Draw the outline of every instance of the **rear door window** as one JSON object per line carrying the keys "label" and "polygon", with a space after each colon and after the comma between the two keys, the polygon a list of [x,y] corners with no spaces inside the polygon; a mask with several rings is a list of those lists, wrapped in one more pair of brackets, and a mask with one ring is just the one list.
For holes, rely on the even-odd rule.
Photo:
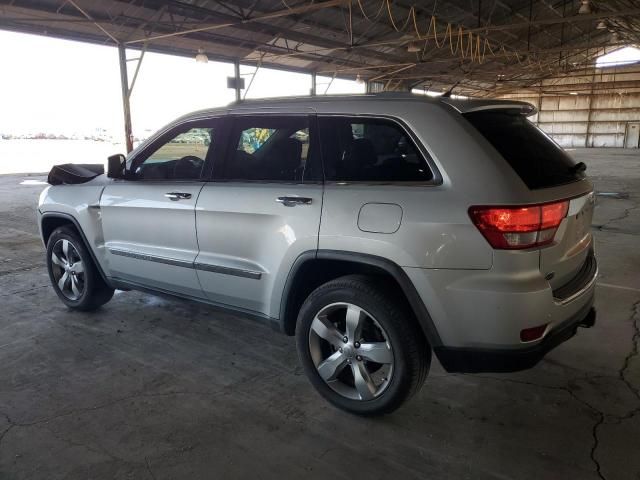
{"label": "rear door window", "polygon": [[350,182],[354,181],[377,182],[423,182],[433,180],[433,174],[425,159],[405,130],[393,120],[357,117],[352,118],[342,117],[318,117],[322,147],[325,177],[327,181]]}
{"label": "rear door window", "polygon": [[314,155],[311,145],[310,121],[308,116],[242,116],[235,119],[231,139],[231,148],[222,170],[217,173],[216,178],[226,180],[276,182],[302,182],[318,176],[319,171],[314,173],[311,160]]}
{"label": "rear door window", "polygon": [[493,110],[467,113],[463,116],[483,135],[508,163],[530,189],[537,189],[557,186],[577,181],[584,179],[584,173],[575,167],[575,163],[568,154],[544,133],[518,112],[509,110]]}

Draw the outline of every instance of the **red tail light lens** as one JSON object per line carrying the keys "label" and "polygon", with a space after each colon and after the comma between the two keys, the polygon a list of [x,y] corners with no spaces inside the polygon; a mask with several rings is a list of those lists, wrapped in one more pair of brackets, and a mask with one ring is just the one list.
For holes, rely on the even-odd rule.
{"label": "red tail light lens", "polygon": [[543,336],[546,330],[548,324],[546,324],[535,327],[521,330],[520,334],[520,338],[522,342],[528,342],[536,340]]}
{"label": "red tail light lens", "polygon": [[474,206],[469,209],[469,214],[473,222],[494,249],[522,249],[546,245],[552,242],[558,227],[567,214],[569,205],[569,200],[551,203],[521,206]]}

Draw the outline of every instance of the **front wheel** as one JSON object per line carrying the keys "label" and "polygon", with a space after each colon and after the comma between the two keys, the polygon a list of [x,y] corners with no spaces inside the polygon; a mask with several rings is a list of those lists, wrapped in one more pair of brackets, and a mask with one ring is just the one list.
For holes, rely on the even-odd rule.
{"label": "front wheel", "polygon": [[75,230],[70,227],[64,226],[55,230],[48,239],[47,246],[47,265],[49,276],[56,294],[69,308],[86,311],[94,310],[110,300],[113,296],[114,290],[105,284],[83,242]]}
{"label": "front wheel", "polygon": [[298,353],[305,372],[317,391],[330,402],[341,409],[360,415],[378,415],[394,411],[419,390],[428,372],[431,355],[430,349],[415,321],[402,302],[383,285],[383,281],[374,277],[352,275],[333,280],[316,289],[303,304],[297,320],[296,335]]}

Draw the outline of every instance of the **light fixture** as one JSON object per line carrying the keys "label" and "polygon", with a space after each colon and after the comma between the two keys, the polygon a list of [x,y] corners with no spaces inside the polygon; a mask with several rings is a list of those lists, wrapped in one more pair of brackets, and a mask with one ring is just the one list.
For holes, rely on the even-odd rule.
{"label": "light fixture", "polygon": [[196,62],[199,63],[208,63],[208,56],[205,54],[203,49],[199,47],[197,55],[195,57]]}
{"label": "light fixture", "polygon": [[578,92],[569,92],[570,95],[578,95]]}
{"label": "light fixture", "polygon": [[607,29],[607,25],[605,21],[604,20],[600,20],[595,28],[600,30]]}
{"label": "light fixture", "polygon": [[578,14],[588,14],[592,13],[590,2],[590,0],[581,0],[581,5],[578,11]]}
{"label": "light fixture", "polygon": [[356,79],[356,83],[361,84],[365,83],[364,82],[364,81],[359,73],[358,75],[357,73]]}
{"label": "light fixture", "polygon": [[410,42],[407,46],[407,52],[412,53],[420,52],[421,50],[421,49],[418,44],[414,42]]}

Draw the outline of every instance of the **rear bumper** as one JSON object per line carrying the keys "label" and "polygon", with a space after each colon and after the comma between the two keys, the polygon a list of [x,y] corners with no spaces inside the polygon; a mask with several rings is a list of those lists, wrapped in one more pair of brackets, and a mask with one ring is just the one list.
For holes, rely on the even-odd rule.
{"label": "rear bumper", "polygon": [[434,352],[442,365],[447,372],[471,373],[488,372],[512,372],[527,369],[536,365],[548,352],[575,335],[579,326],[590,327],[595,324],[596,314],[593,304],[593,297],[573,316],[549,332],[541,342],[535,345],[522,348],[510,349],[492,349],[482,348],[448,347],[442,346],[434,348]]}
{"label": "rear bumper", "polygon": [[[597,276],[597,263],[590,253],[586,255],[584,265],[572,280],[562,287],[555,290],[539,270],[539,257],[528,252],[512,254],[505,258],[496,257],[493,268],[489,270],[459,270],[404,268],[427,309],[441,341],[431,346],[461,349],[504,350],[529,348],[541,343],[545,337],[567,324],[568,320],[585,315],[593,301]],[[525,330],[538,328],[544,325],[548,326],[541,338],[529,342],[522,340],[521,333]]]}

